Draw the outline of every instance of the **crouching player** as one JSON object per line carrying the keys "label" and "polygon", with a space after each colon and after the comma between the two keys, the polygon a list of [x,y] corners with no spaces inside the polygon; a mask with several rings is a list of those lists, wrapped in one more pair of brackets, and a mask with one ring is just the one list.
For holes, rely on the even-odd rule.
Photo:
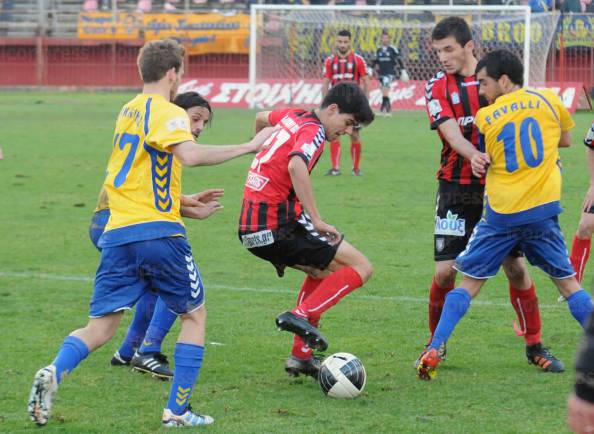
{"label": "crouching player", "polygon": [[278,328],[295,334],[292,351],[284,367],[289,374],[297,376],[301,374],[316,376],[319,369],[319,361],[313,357],[312,349],[324,351],[329,344],[317,328],[321,315],[348,294],[364,284],[372,276],[372,266],[365,256],[345,240],[337,229],[323,220],[318,210],[311,185],[310,173],[319,159],[326,140],[332,141],[345,134],[351,134],[356,126],[370,124],[375,118],[364,93],[355,82],[340,82],[330,89],[319,108],[313,111],[290,109],[258,113],[256,121],[257,128],[275,124],[275,129],[268,142],[268,148],[257,154],[248,173],[244,194],[238,233],[240,241],[252,254],[271,263],[275,267],[279,277],[283,276],[285,267],[292,267],[307,274],[299,292],[296,307],[279,315],[275,320]]}
{"label": "crouching player", "polygon": [[479,61],[476,68],[481,93],[491,104],[479,110],[475,119],[485,150],[484,154],[477,149],[471,159],[472,168],[477,176],[486,172],[485,215],[474,230],[465,250],[456,259],[455,268],[464,274],[460,286],[448,293],[439,322],[427,352],[422,358],[418,368],[418,377],[427,380],[434,378],[441,359],[438,353],[439,346],[448,340],[456,325],[465,314],[472,298],[476,296],[488,278],[495,276],[505,257],[514,247],[519,246],[531,264],[540,268],[549,275],[563,296],[567,298],[570,312],[583,327],[593,308],[591,296],[580,287],[569,259],[563,236],[558,223],[561,192],[561,173],[558,148],[571,146],[570,131],[574,125],[569,113],[556,96],[548,91],[535,91],[523,88],[523,65],[516,56],[505,50],[495,50]]}

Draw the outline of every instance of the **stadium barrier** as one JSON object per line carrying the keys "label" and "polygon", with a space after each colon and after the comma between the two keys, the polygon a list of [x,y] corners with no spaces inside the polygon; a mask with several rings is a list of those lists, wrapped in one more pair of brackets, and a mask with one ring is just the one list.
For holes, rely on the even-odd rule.
{"label": "stadium barrier", "polygon": [[[258,82],[253,93],[254,106],[259,109],[273,109],[289,106],[297,106],[305,108],[310,108],[319,106],[322,100],[322,84],[320,80],[299,80],[293,81],[263,80]],[[238,80],[204,79],[187,79],[180,87],[179,92],[195,91],[208,98],[212,105],[218,107],[225,107],[248,108],[250,104],[250,85],[248,79]],[[406,82],[396,82],[392,84],[391,99],[393,110],[425,110],[425,81],[417,80],[413,80]],[[579,83],[564,83],[562,88],[560,83],[548,82],[536,87],[546,87],[552,89],[562,100],[565,106],[573,113],[578,108],[588,108],[580,105],[587,104],[583,99],[584,93],[583,85]],[[374,80],[371,85],[370,102],[373,109],[379,110],[381,103],[382,97],[378,82]]]}

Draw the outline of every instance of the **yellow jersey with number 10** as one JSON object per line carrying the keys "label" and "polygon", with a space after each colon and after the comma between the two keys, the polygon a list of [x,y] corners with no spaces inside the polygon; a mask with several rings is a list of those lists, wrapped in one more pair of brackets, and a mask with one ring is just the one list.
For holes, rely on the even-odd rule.
{"label": "yellow jersey with number 10", "polygon": [[107,175],[103,185],[107,195],[111,216],[99,243],[99,247],[111,247],[139,241],[173,236],[186,235],[180,213],[181,178],[182,166],[171,152],[171,146],[194,139],[191,133],[189,118],[184,110],[156,94],[139,94],[122,108],[117,118],[113,144],[113,150],[108,163]]}
{"label": "yellow jersey with number 10", "polygon": [[575,125],[569,113],[557,96],[549,90],[521,89],[501,96],[492,104],[479,110],[476,115],[475,122],[478,128],[480,145],[492,160],[486,175],[485,198],[485,220],[491,224],[519,225],[541,220],[558,214],[562,211],[560,206],[561,190],[561,169],[558,148],[561,132],[569,131]]}

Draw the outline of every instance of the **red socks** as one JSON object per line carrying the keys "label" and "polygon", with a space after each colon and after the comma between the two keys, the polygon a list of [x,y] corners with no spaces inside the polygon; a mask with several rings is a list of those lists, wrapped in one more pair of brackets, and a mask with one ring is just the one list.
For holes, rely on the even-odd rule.
{"label": "red socks", "polygon": [[339,140],[334,140],[330,142],[330,149],[332,168],[338,170],[340,166],[340,155],[341,149]]}
{"label": "red socks", "polygon": [[358,273],[351,267],[346,266],[341,268],[322,280],[318,287],[301,303],[292,312],[297,315],[303,316],[309,318],[318,318],[327,310],[333,306],[345,296],[363,284],[362,280]]}
{"label": "red socks", "polygon": [[[308,275],[307,275],[300,290],[297,301],[297,306],[299,306],[304,300],[308,298],[311,294],[319,285],[324,280],[320,279],[315,279]],[[294,335],[291,354],[295,357],[304,360],[308,359],[312,356],[312,351],[298,335]],[[309,322],[316,327],[319,325],[319,316],[315,317],[309,318]]]}
{"label": "red socks", "polygon": [[361,144],[360,142],[356,142],[351,144],[351,153],[353,164],[353,170],[358,171],[359,169],[361,154]]}
{"label": "red socks", "polygon": [[[318,327],[320,316],[324,312],[337,303],[345,296],[363,284],[362,280],[358,273],[351,267],[343,267],[333,273],[324,279],[314,279],[308,275],[305,280],[301,288],[298,298],[298,305],[292,312],[297,315],[308,318],[309,323]],[[311,357],[312,351],[299,337],[295,336],[293,342],[292,355],[300,359],[307,359]]]}
{"label": "red socks", "polygon": [[585,239],[581,239],[576,235],[573,240],[570,259],[572,265],[576,273],[576,277],[579,283],[581,283],[585,267],[589,257],[590,253],[591,242],[591,238]]}
{"label": "red socks", "polygon": [[528,290],[519,290],[515,288],[510,283],[509,288],[511,302],[515,310],[527,345],[533,345],[541,342],[541,322],[538,304],[538,299],[536,296],[534,283]]}
{"label": "red socks", "polygon": [[432,337],[440,318],[443,306],[447,293],[453,289],[455,285],[451,285],[446,287],[440,287],[436,282],[434,277],[430,288],[429,307],[429,326],[430,332]]}

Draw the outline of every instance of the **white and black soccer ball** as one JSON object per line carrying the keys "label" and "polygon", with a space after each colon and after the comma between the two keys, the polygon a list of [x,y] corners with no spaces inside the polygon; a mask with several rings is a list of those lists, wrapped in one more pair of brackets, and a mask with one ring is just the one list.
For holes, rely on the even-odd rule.
{"label": "white and black soccer ball", "polygon": [[326,358],[321,365],[318,376],[318,381],[323,392],[328,396],[335,398],[351,399],[360,395],[364,388],[366,383],[366,374],[364,366],[360,359],[353,355],[348,353],[335,353]]}

